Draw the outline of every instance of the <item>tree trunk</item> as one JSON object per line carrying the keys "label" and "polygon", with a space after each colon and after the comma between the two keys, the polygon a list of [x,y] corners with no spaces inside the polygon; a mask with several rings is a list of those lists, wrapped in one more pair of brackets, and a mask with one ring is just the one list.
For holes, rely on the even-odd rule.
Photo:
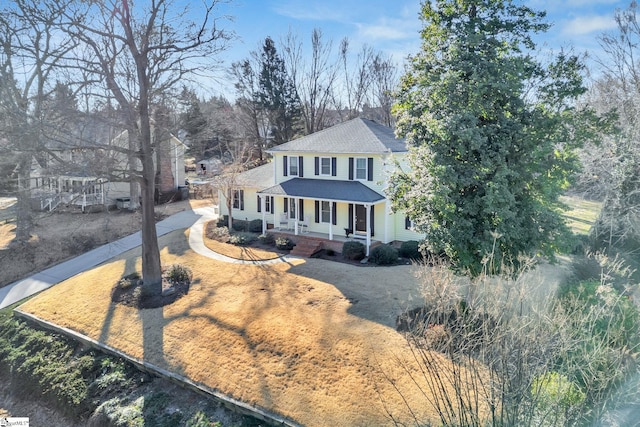
{"label": "tree trunk", "polygon": [[231,231],[232,229],[232,223],[233,221],[232,217],[233,203],[233,190],[229,190],[227,196],[226,200],[228,215],[228,230]]}
{"label": "tree trunk", "polygon": [[32,224],[31,198],[30,185],[31,155],[23,152],[18,164],[18,185],[16,211],[16,227],[15,236],[13,242],[20,244],[28,242],[31,236]]}
{"label": "tree trunk", "polygon": [[136,178],[139,172],[138,169],[139,163],[138,158],[133,154],[138,150],[136,149],[137,143],[136,136],[134,128],[129,128],[128,133],[129,149],[131,154],[129,156],[129,194],[130,198],[129,205],[129,211],[136,211],[140,206],[140,189],[138,180]]}
{"label": "tree trunk", "polygon": [[[141,232],[142,236],[142,263],[143,293],[147,295],[159,295],[162,290],[162,276],[160,256],[157,234],[155,223],[154,198],[155,182],[155,174],[153,160],[153,156],[151,152],[151,144],[145,142],[145,130],[141,128],[143,152],[149,155],[143,155],[142,158],[143,167],[141,185],[140,184],[141,198],[142,228]],[[150,141],[149,137],[146,141]]]}
{"label": "tree trunk", "polygon": [[140,188],[141,194],[142,229],[142,273],[143,283],[142,292],[146,295],[160,295],[162,291],[162,274],[159,247],[155,222],[155,201],[154,197],[155,183],[154,151],[152,144],[150,116],[148,100],[148,82],[144,77],[145,66],[139,66],[140,97],[139,112],[140,123],[139,131],[140,159],[142,163],[142,176]]}

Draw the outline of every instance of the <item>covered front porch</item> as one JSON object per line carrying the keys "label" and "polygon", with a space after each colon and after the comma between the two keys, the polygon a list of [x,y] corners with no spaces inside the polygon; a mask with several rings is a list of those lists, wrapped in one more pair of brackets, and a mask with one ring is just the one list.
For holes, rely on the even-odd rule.
{"label": "covered front porch", "polygon": [[[343,234],[335,234],[330,238],[329,233],[313,232],[313,231],[296,234],[294,230],[287,230],[285,229],[279,230],[275,228],[269,228],[266,233],[273,234],[275,238],[280,237],[286,237],[296,244],[292,252],[293,255],[299,255],[308,257],[321,250],[330,250],[341,254],[343,245],[346,241],[359,241],[366,245],[366,236],[355,236],[352,234],[348,237]],[[369,247],[373,248],[383,243],[375,239],[371,239]]]}
{"label": "covered front porch", "polygon": [[279,232],[289,236],[308,236],[335,243],[323,245],[337,252],[342,252],[342,244],[348,240],[360,240],[366,247],[367,257],[374,241],[375,210],[378,205],[378,218],[387,221],[385,197],[357,181],[344,181],[295,178],[258,192],[260,211],[262,212],[263,232]]}

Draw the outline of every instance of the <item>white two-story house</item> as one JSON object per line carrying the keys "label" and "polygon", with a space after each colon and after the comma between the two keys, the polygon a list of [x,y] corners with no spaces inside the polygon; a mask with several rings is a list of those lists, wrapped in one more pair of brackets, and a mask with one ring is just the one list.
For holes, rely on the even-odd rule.
{"label": "white two-story house", "polygon": [[[425,236],[412,230],[408,218],[401,212],[392,213],[385,192],[389,176],[396,166],[396,162],[402,164],[407,151],[404,140],[396,138],[392,129],[367,119],[357,118],[275,147],[268,151],[273,157],[272,162],[240,174],[236,179],[237,189],[233,192],[232,217],[236,219],[263,219],[263,229],[287,230],[296,235],[310,233],[315,236],[322,235],[325,239],[334,240],[337,236],[361,239],[367,248],[367,255],[373,241],[388,243],[395,241],[420,240]],[[220,212],[227,215],[224,195],[220,196]]]}

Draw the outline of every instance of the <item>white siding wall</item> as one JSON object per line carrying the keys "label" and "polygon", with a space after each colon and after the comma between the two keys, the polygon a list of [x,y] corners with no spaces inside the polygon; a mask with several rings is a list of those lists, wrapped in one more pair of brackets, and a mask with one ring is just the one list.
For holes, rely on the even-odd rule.
{"label": "white siding wall", "polygon": [[[288,163],[292,156],[303,158],[303,174],[302,178],[311,179],[341,180],[344,181],[349,180],[349,158],[354,158],[354,163],[356,158],[373,158],[373,177],[372,181],[364,180],[358,180],[376,191],[380,192],[384,189],[387,176],[385,170],[385,162],[380,155],[353,154],[333,155],[333,156],[317,152],[319,153],[276,153],[274,156],[274,162],[276,183],[280,183],[296,177],[288,174],[284,176],[284,158],[286,155]],[[315,175],[315,157],[336,157],[336,176],[326,175]]]}
{"label": "white siding wall", "polygon": [[[306,153],[302,155],[303,161],[303,179],[349,180],[349,157],[374,157],[374,172],[372,181],[362,180],[363,184],[384,195],[388,175],[394,166],[394,160],[392,156],[379,156],[351,155],[329,156],[324,153]],[[405,229],[405,215],[401,212],[392,214],[387,212],[385,204],[381,203],[373,206],[375,222],[373,239],[383,241],[387,243],[392,241],[421,240],[423,235]],[[257,211],[257,188],[244,188],[244,210],[234,209],[233,214],[234,219],[251,220],[263,218],[263,213]],[[315,223],[315,200],[304,200],[304,215],[309,217],[309,232],[328,233],[329,229],[329,223]],[[337,203],[337,223],[331,226],[335,236],[343,236],[345,228],[349,227],[349,209],[347,203]],[[336,176],[315,175],[315,156],[320,157],[336,157]],[[280,183],[296,177],[290,175],[284,176],[284,156],[297,155],[296,153],[276,153],[274,160],[275,183]],[[277,227],[280,216],[284,211],[283,204],[283,197],[274,197],[274,213],[267,212],[266,216],[267,222]],[[228,214],[224,197],[219,193],[220,215]]]}

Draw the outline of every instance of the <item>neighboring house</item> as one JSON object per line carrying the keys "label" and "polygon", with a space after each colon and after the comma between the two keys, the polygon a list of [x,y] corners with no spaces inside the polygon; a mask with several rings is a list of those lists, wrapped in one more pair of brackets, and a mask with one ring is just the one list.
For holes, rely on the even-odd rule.
{"label": "neighboring house", "polygon": [[[272,148],[268,152],[274,157],[272,162],[238,175],[233,193],[232,217],[238,219],[263,219],[263,232],[270,228],[280,229],[289,228],[293,233],[310,232],[322,234],[331,241],[337,235],[361,239],[366,242],[367,254],[373,240],[389,243],[395,241],[420,240],[425,236],[412,231],[408,218],[401,212],[392,213],[385,191],[390,173],[396,168],[396,161],[402,164],[407,151],[405,141],[395,137],[392,129],[367,119],[357,118]],[[224,194],[220,194],[220,213],[228,214]]]}
{"label": "neighboring house", "polygon": [[[122,208],[128,208],[131,191],[127,176],[129,169],[129,158],[124,154],[108,147],[112,146],[127,147],[128,143],[126,130],[114,138],[103,149],[76,147],[62,144],[48,149],[54,154],[40,155],[32,168],[31,179],[31,190],[32,208],[39,210],[54,210],[59,204],[80,206],[83,210],[92,205],[115,206]],[[156,170],[156,186],[159,195],[172,193],[185,184],[184,154],[187,148],[179,139],[170,134],[164,133],[158,146],[162,155],[154,157]],[[120,171],[121,179],[107,179],[106,176],[113,176]]]}
{"label": "neighboring house", "polygon": [[220,174],[222,170],[223,164],[221,160],[216,158],[211,157],[213,158],[203,159],[197,162],[196,173],[203,176],[212,176]]}

